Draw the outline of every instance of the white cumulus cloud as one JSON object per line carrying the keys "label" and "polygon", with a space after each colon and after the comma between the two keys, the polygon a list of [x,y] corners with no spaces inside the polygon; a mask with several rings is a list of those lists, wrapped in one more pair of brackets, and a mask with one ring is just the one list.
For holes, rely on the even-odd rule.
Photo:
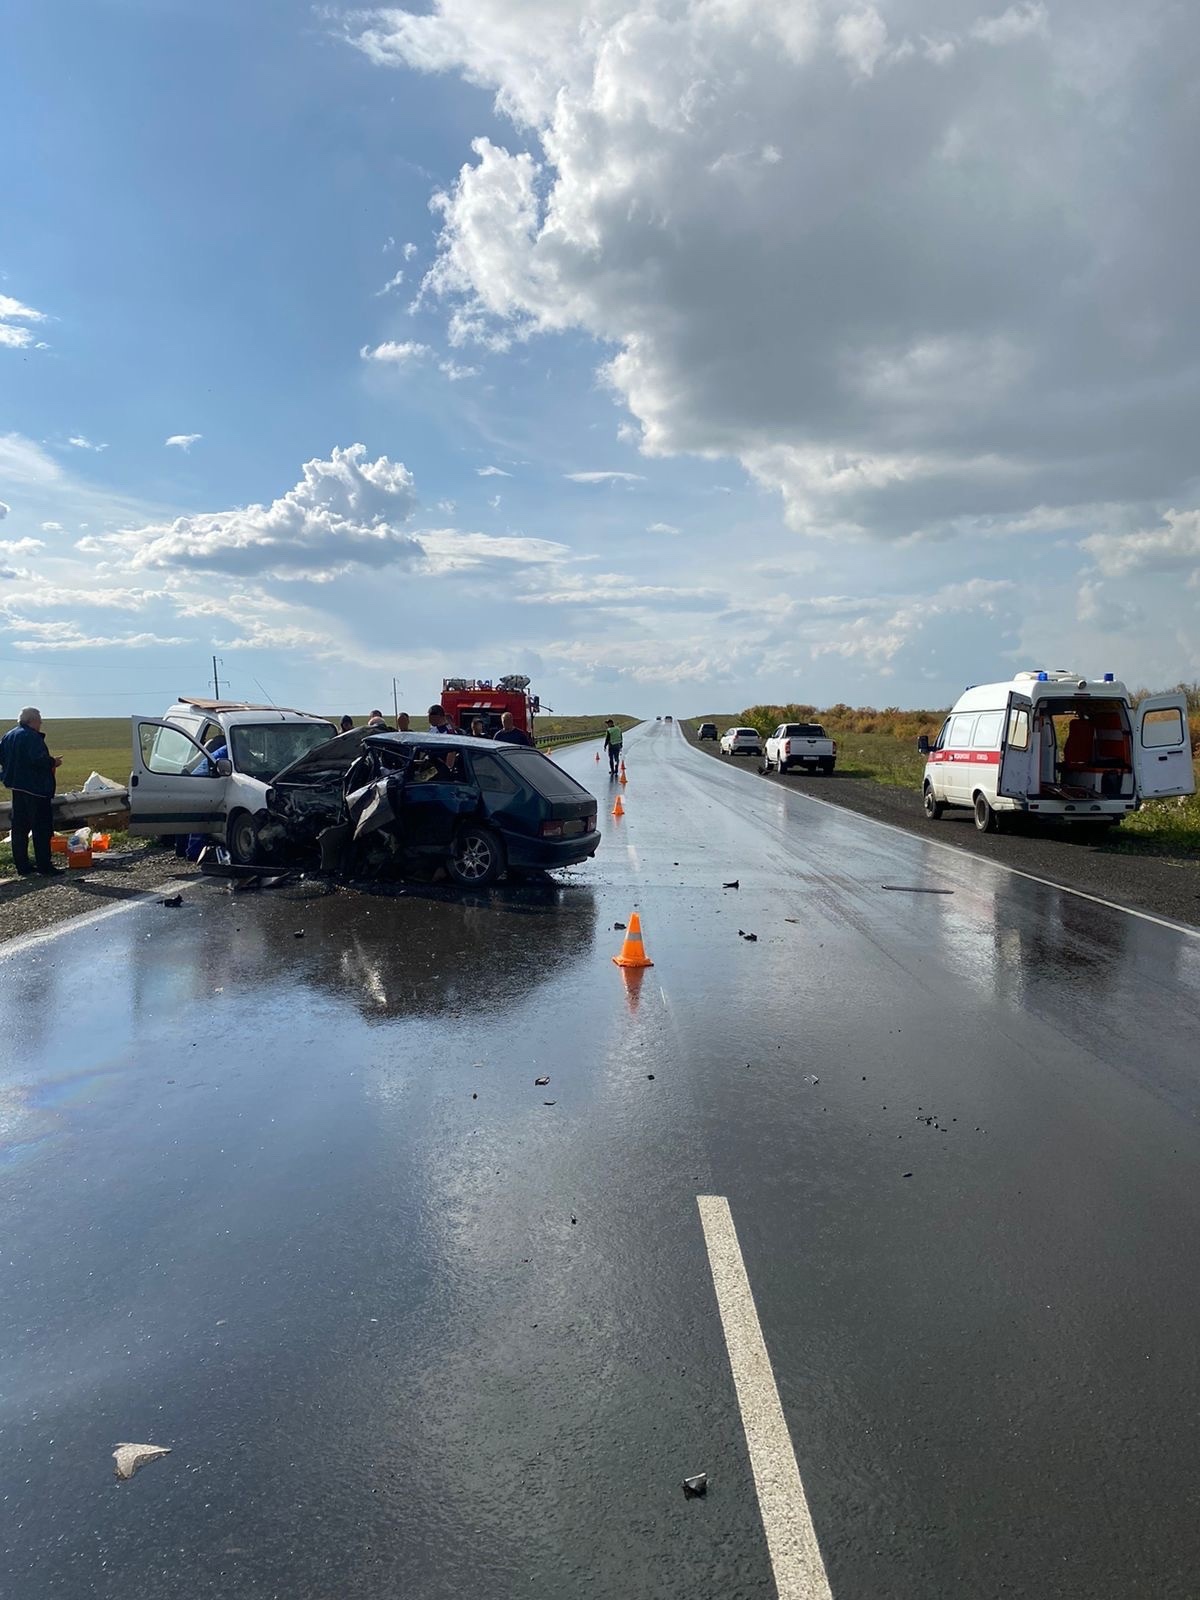
{"label": "white cumulus cloud", "polygon": [[382,456],[371,462],[362,443],[334,449],[329,459],[313,459],[304,465],[299,483],[269,505],[255,504],[233,510],[186,516],[80,542],[86,552],[122,553],[131,569],[205,570],[234,574],[267,574],[323,580],[356,564],[375,567],[415,560],[421,547],[401,526],[411,517],[416,501],[412,477],[404,465]]}
{"label": "white cumulus cloud", "polygon": [[1188,6],[1129,7],[1126,0],[1026,0],[999,6],[884,0],[435,0],[359,15],[355,44],[380,67],[457,75],[492,92],[510,131],[476,137],[454,182],[433,199],[442,229],[422,295],[445,306],[452,345],[501,349],[547,332],[581,329],[609,353],[602,378],[632,415],[644,453],[734,457],[781,497],[797,531],[901,539],[926,526],[1094,501],[1183,505],[1195,473],[1192,431],[1181,425],[1200,371],[1200,299],[1192,170],[1194,15]]}
{"label": "white cumulus cloud", "polygon": [[360,349],[360,355],[363,360],[386,364],[401,365],[413,364],[422,360],[431,353],[427,345],[413,341],[385,341],[372,348],[365,345]]}
{"label": "white cumulus cloud", "polygon": [[168,436],[164,442],[164,447],[176,447],[186,453],[190,451],[191,446],[202,439],[203,435],[199,433],[182,433]]}
{"label": "white cumulus cloud", "polygon": [[68,437],[68,443],[71,447],[82,450],[96,452],[103,452],[108,446],[104,443],[94,443],[85,436],[79,434]]}
{"label": "white cumulus cloud", "polygon": [[12,296],[0,292],[0,347],[20,349],[32,347],[46,348],[44,343],[36,339],[30,328],[24,324],[39,324],[48,320],[46,314],[24,304]]}
{"label": "white cumulus cloud", "polygon": [[489,465],[475,470],[477,475],[484,478],[493,477],[511,478],[512,474],[494,465]]}
{"label": "white cumulus cloud", "polygon": [[30,554],[45,548],[44,541],[30,537],[24,537],[16,540],[0,540],[0,555],[11,557],[19,557]]}
{"label": "white cumulus cloud", "polygon": [[648,533],[668,535],[678,535],[681,531],[679,527],[662,521],[656,521],[647,526],[646,530]]}

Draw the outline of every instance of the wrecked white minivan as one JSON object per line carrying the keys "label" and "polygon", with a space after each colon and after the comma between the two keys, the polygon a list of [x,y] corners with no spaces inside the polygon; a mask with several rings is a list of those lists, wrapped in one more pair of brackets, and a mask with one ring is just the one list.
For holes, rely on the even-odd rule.
{"label": "wrecked white minivan", "polygon": [[266,794],[272,778],[312,749],[333,739],[337,731],[329,720],[297,710],[232,701],[182,697],[159,718],[132,717],[132,769],[129,783],[130,833],[145,836],[205,834],[225,844],[234,863],[251,864],[258,856],[258,831],[266,817]]}
{"label": "wrecked white minivan", "polygon": [[923,736],[918,746],[927,756],[923,785],[925,815],[939,819],[947,807],[971,808],[979,831],[994,831],[1003,813],[1019,812],[1045,820],[1110,828],[1148,799],[1192,794],[1195,788],[1186,699],[1180,692],[1145,698],[1135,707],[1128,689],[1111,674],[1092,681],[1067,670],[1019,672],[1011,681],[970,687],[961,695],[932,745]]}

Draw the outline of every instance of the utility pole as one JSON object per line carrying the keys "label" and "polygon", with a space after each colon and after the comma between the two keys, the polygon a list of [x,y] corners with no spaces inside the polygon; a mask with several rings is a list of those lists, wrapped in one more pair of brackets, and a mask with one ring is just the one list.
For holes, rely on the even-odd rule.
{"label": "utility pole", "polygon": [[214,654],[212,660],[213,682],[214,699],[219,701],[221,697],[220,694],[220,682],[218,674],[218,666],[219,658]]}
{"label": "utility pole", "polygon": [[398,693],[397,680],[395,676],[392,677],[394,710],[394,721],[398,722]]}

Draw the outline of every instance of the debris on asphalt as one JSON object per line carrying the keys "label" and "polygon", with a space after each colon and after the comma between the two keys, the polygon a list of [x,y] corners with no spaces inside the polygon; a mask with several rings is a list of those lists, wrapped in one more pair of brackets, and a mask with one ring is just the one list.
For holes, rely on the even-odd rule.
{"label": "debris on asphalt", "polygon": [[478,1093],[473,1091],[471,1096],[473,1100],[478,1100]]}
{"label": "debris on asphalt", "polygon": [[954,891],[948,889],[919,886],[908,886],[885,884],[880,886],[884,891],[923,894],[954,895]]}
{"label": "debris on asphalt", "polygon": [[573,1213],[570,1218],[571,1225],[577,1225],[577,1218]]}
{"label": "debris on asphalt", "polygon": [[700,1497],[706,1494],[707,1486],[707,1473],[701,1473],[684,1479],[682,1486],[687,1497]]}
{"label": "debris on asphalt", "polygon": [[655,1077],[654,1073],[647,1074],[647,1079],[650,1081],[654,1081]]}
{"label": "debris on asphalt", "polygon": [[262,890],[262,877],[257,877],[234,879],[231,885],[232,893],[238,893]]}
{"label": "debris on asphalt", "polygon": [[297,929],[299,930],[294,930],[293,935],[294,938],[303,938],[305,935],[305,929]]}
{"label": "debris on asphalt", "polygon": [[556,1106],[557,1102],[556,1100],[551,1100],[547,1101],[543,1101],[543,1105],[547,1107],[551,1107]]}
{"label": "debris on asphalt", "polygon": [[788,917],[783,920],[788,923],[795,924],[799,924],[800,918]]}
{"label": "debris on asphalt", "polygon": [[550,1077],[546,1075],[544,1076],[540,1076],[534,1079],[535,1086],[547,1086],[550,1082]]}
{"label": "debris on asphalt", "polygon": [[810,1074],[804,1076],[803,1081],[808,1084],[814,1086],[819,1084],[820,1080],[817,1076]]}
{"label": "debris on asphalt", "polygon": [[739,929],[737,935],[747,942],[757,942],[758,937],[756,933],[746,931]]}
{"label": "debris on asphalt", "polygon": [[906,1179],[913,1177],[913,1172],[909,1171],[902,1174],[902,1177]]}
{"label": "debris on asphalt", "polygon": [[127,1443],[118,1443],[113,1452],[115,1463],[115,1475],[121,1481],[130,1480],[141,1467],[172,1452],[169,1448],[147,1444]]}
{"label": "debris on asphalt", "polygon": [[159,903],[165,907],[176,908],[181,907],[183,902],[183,897],[181,893],[176,895],[163,898]]}
{"label": "debris on asphalt", "polygon": [[736,890],[740,888],[740,884],[739,880],[734,880],[732,881],[723,883],[722,886],[725,889],[731,889]]}
{"label": "debris on asphalt", "polygon": [[627,924],[623,922],[618,921],[613,924],[614,931],[627,929]]}

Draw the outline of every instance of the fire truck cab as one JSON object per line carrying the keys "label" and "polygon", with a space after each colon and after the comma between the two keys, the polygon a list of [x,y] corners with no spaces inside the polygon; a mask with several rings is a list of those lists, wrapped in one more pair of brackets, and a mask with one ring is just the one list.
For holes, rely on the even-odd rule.
{"label": "fire truck cab", "polygon": [[500,730],[502,713],[511,712],[515,726],[535,739],[534,719],[541,709],[539,696],[529,694],[529,677],[511,673],[496,680],[470,680],[462,678],[447,678],[443,680],[441,704],[450,722],[469,734],[472,721],[478,718],[483,724],[483,737],[492,738]]}

